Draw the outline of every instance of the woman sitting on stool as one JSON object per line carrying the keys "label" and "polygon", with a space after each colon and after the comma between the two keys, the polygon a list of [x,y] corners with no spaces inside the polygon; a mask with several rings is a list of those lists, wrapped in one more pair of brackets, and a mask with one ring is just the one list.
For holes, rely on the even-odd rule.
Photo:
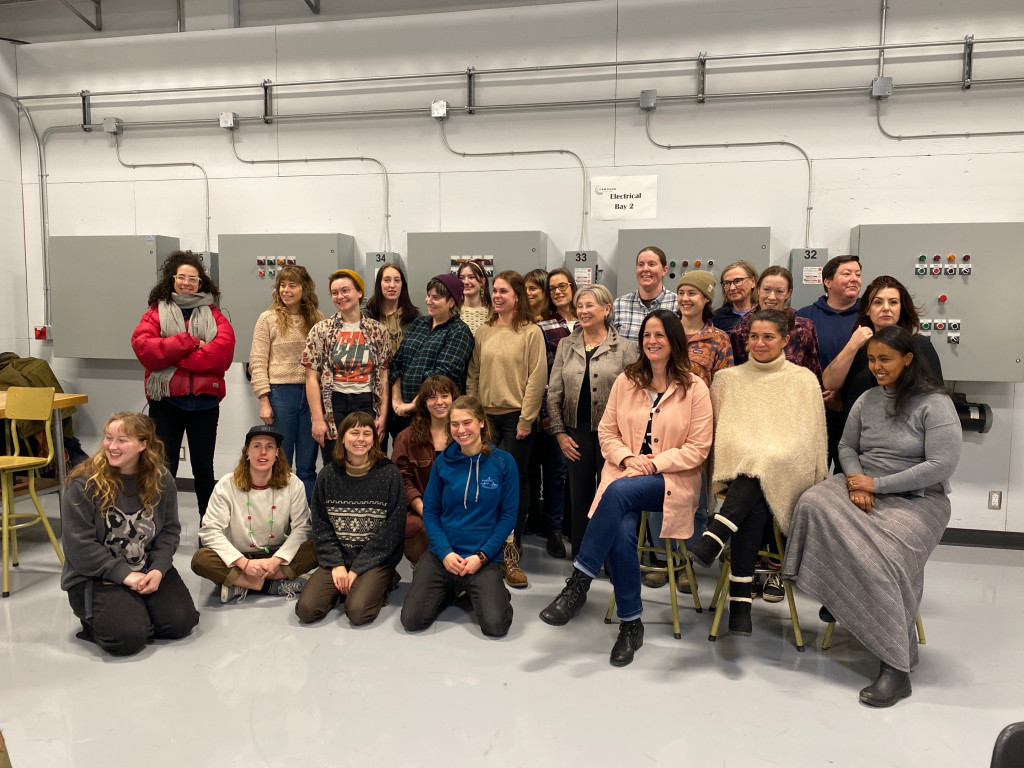
{"label": "woman sitting on stool", "polygon": [[296,607],[296,613],[302,623],[312,623],[321,619],[344,599],[346,614],[354,627],[374,620],[388,600],[388,594],[399,582],[395,567],[401,561],[406,515],[405,495],[401,473],[382,452],[374,417],[362,410],[347,414],[339,426],[332,462],[322,469],[315,484],[312,508],[312,531],[319,566],[304,588]]}
{"label": "woman sitting on stool", "polygon": [[728,486],[725,499],[700,541],[687,550],[690,558],[708,568],[732,538],[731,569],[729,592],[729,631],[743,637],[752,634],[751,589],[757,555],[770,510],[784,531],[788,530],[792,510],[801,493],[825,477],[827,465],[824,408],[817,377],[806,368],[790,363],[784,354],[793,326],[792,316],[775,308],[756,312],[751,318],[748,345],[750,357],[744,364],[719,371],[712,384],[711,395],[715,417],[712,492],[717,492]]}
{"label": "woman sitting on stool", "polygon": [[310,519],[303,482],[291,470],[281,449],[284,435],[273,426],[259,425],[248,430],[240,459],[233,473],[222,477],[215,487],[199,535],[203,545],[192,557],[192,571],[220,586],[220,602],[243,601],[250,590],[293,598],[301,591],[306,579],[302,575],[316,567],[316,559],[310,539]]}
{"label": "woman sitting on stool", "polygon": [[862,703],[884,708],[911,694],[909,672],[918,662],[916,619],[922,595],[925,563],[941,537],[950,518],[949,480],[959,461],[962,433],[958,415],[946,391],[916,352],[915,338],[903,328],[891,326],[877,330],[867,345],[867,362],[879,386],[864,393],[852,407],[839,447],[840,459],[845,474],[837,474],[803,494],[794,513],[783,575],[823,603],[821,619],[843,623],[881,662],[877,680],[859,693]]}
{"label": "woman sitting on stool", "polygon": [[453,441],[435,461],[423,498],[423,523],[429,537],[430,547],[419,560],[401,614],[402,626],[411,632],[428,628],[444,608],[453,602],[458,591],[465,589],[484,635],[496,637],[506,636],[513,617],[510,595],[504,584],[500,566],[505,540],[515,526],[518,509],[519,476],[513,455],[495,448],[490,424],[480,402],[475,397],[463,396],[453,402],[448,422]]}
{"label": "woman sitting on stool", "polygon": [[685,539],[691,536],[701,483],[701,468],[710,450],[713,430],[711,403],[706,385],[690,368],[685,334],[678,317],[670,310],[655,310],[646,316],[640,328],[641,353],[638,361],[627,366],[614,382],[598,431],[605,462],[600,485],[591,508],[591,518],[574,563],[574,569],[560,595],[539,615],[546,624],[564,625],[581,610],[592,580],[608,558],[621,628],[610,658],[611,665],[624,666],[632,662],[634,653],[643,643],[641,576],[637,552],[637,524],[641,510],[664,510],[661,537]]}

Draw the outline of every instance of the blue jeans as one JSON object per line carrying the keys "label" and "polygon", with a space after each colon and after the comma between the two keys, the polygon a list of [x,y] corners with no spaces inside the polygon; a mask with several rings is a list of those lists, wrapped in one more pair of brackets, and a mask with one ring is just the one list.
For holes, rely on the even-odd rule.
{"label": "blue jeans", "polygon": [[283,434],[281,452],[305,486],[307,502],[311,501],[312,493],[316,477],[316,465],[318,446],[311,435],[311,417],[303,384],[270,384],[269,401],[274,413],[273,426]]}
{"label": "blue jeans", "polygon": [[573,565],[593,578],[597,577],[607,557],[616,601],[616,612],[621,621],[638,619],[642,615],[641,588],[641,574],[637,552],[637,525],[641,510],[662,510],[666,483],[662,475],[651,475],[616,479],[608,486],[590,520],[579,551]]}
{"label": "blue jeans", "polygon": [[[707,529],[708,517],[708,482],[706,472],[702,471],[700,496],[694,519],[693,535],[684,541],[687,547],[695,546],[701,539],[703,532]],[[664,550],[664,541],[660,536],[663,518],[662,510],[653,511],[648,510],[648,529],[651,540],[653,546]],[[661,561],[661,557],[656,556],[656,560]]]}

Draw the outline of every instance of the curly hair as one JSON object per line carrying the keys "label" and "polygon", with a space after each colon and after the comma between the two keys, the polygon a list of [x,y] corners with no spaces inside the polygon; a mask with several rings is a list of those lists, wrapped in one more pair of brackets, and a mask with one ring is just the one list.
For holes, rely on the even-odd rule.
{"label": "curly hair", "polygon": [[[146,517],[151,517],[154,509],[163,493],[166,472],[164,445],[157,435],[155,423],[149,416],[134,412],[120,412],[112,415],[104,425],[104,433],[108,434],[113,425],[118,424],[122,433],[147,444],[140,454],[137,472],[137,498],[144,508]],[[85,493],[90,495],[100,516],[112,508],[123,490],[122,474],[110,465],[102,445],[100,449],[85,461],[76,466],[68,476],[68,480],[79,477],[85,477]]]}
{"label": "curly hair", "polygon": [[282,334],[286,332],[290,323],[290,315],[279,295],[280,286],[286,280],[301,285],[302,295],[300,302],[300,314],[302,318],[303,333],[307,334],[314,324],[323,319],[323,315],[319,309],[319,301],[316,291],[315,283],[304,266],[290,265],[282,268],[278,273],[275,283],[272,303],[269,309],[274,312],[279,330]]}
{"label": "curly hair", "polygon": [[644,318],[639,332],[640,348],[640,355],[637,361],[626,366],[623,371],[629,381],[638,389],[649,389],[653,381],[653,368],[643,348],[643,338],[647,324],[652,319],[657,319],[662,323],[670,348],[670,355],[667,367],[667,374],[670,381],[675,381],[685,396],[693,379],[692,368],[689,360],[686,336],[678,316],[670,310],[660,309],[651,312]]}
{"label": "curly hair", "polygon": [[200,255],[189,250],[185,251],[178,250],[170,254],[161,266],[158,281],[149,293],[148,304],[151,306],[162,301],[168,301],[174,292],[174,278],[180,266],[187,265],[196,269],[200,278],[200,284],[198,292],[212,294],[215,304],[219,306],[220,298],[220,292],[219,288],[207,271]]}
{"label": "curly hair", "polygon": [[[416,396],[416,402],[410,424],[412,443],[427,444],[432,442],[430,431],[432,418],[426,402],[431,396],[447,393],[451,395],[453,402],[461,396],[457,384],[447,376],[441,375],[431,375],[423,381]],[[447,439],[451,439],[449,430]]]}

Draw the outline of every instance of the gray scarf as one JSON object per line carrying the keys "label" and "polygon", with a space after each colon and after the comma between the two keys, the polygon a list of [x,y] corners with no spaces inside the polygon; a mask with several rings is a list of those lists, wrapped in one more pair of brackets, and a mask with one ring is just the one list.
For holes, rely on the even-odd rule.
{"label": "gray scarf", "polygon": [[[193,336],[204,342],[209,342],[217,336],[217,326],[210,307],[213,303],[213,296],[207,293],[185,294],[171,293],[171,301],[162,301],[158,303],[158,312],[160,323],[160,336],[166,338],[187,331]],[[147,398],[151,400],[160,400],[170,395],[170,381],[176,370],[176,366],[170,366],[161,370],[151,372],[146,385]],[[182,310],[183,308],[193,310],[187,329]]]}

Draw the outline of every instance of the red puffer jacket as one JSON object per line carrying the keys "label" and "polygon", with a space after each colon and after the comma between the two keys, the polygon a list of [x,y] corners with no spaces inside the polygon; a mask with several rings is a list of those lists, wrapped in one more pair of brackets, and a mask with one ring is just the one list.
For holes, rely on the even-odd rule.
{"label": "red puffer jacket", "polygon": [[160,323],[157,305],[153,305],[142,317],[131,338],[131,345],[138,359],[146,370],[146,382],[151,372],[172,366],[176,368],[170,382],[170,392],[172,396],[195,394],[213,394],[220,400],[225,396],[224,374],[232,362],[235,340],[233,330],[229,322],[216,306],[210,307],[217,326],[217,336],[199,349],[197,339],[184,332],[168,337],[160,336]]}

